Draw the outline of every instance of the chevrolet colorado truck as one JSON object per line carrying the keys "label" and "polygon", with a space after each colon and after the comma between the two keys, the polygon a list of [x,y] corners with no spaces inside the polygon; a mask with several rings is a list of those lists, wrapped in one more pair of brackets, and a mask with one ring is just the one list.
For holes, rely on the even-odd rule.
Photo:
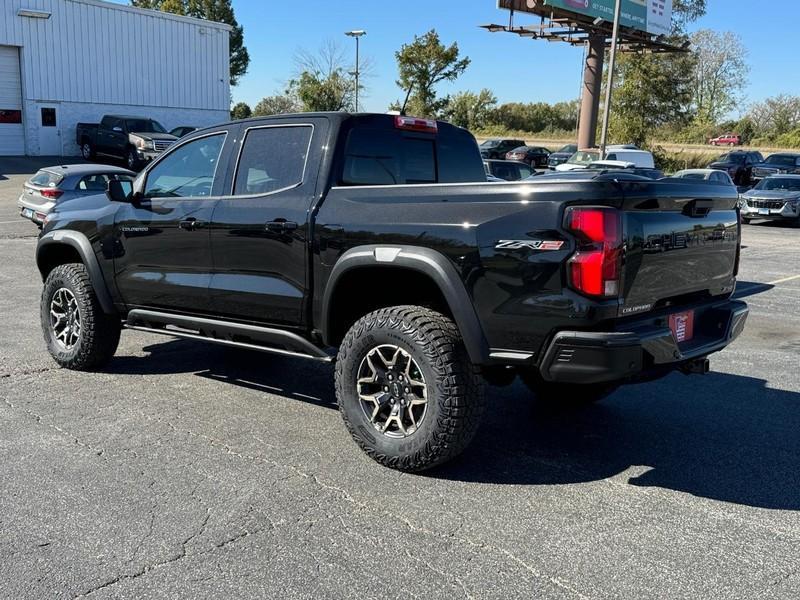
{"label": "chevrolet colorado truck", "polygon": [[91,160],[100,155],[124,160],[129,170],[138,171],[141,166],[154,159],[178,138],[167,132],[161,124],[154,120],[144,117],[117,115],[105,115],[99,123],[78,123],[76,127],[76,141],[85,160]]}
{"label": "chevrolet colorado truck", "polygon": [[527,183],[487,183],[478,146],[470,133],[449,124],[403,116],[333,113],[313,113],[242,120],[198,131],[179,140],[131,182],[111,181],[105,194],[75,200],[47,215],[35,255],[42,278],[41,322],[47,347],[58,365],[75,370],[96,370],[113,357],[123,328],[335,363],[335,388],[341,415],[354,440],[372,459],[395,469],[418,471],[438,465],[459,454],[473,438],[485,407],[482,383],[509,384],[518,374],[540,399],[564,403],[594,402],[625,382],[657,378],[674,370],[699,374],[708,370],[708,355],[726,347],[742,331],[748,312],[746,304],[732,299],[739,260],[740,230],[736,190],[689,181],[654,181],[624,172],[547,174]]}

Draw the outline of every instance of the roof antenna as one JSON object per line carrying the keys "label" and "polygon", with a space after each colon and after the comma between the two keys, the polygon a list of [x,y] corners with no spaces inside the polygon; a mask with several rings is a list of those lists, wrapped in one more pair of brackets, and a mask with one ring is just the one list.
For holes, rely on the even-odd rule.
{"label": "roof antenna", "polygon": [[413,92],[414,83],[412,82],[409,88],[404,102],[401,108],[400,113],[401,116],[407,116],[406,113],[407,104],[408,104],[412,90]]}

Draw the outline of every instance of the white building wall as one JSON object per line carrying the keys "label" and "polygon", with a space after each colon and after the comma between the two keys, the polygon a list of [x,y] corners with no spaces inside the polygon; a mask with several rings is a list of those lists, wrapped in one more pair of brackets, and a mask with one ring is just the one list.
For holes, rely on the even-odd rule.
{"label": "white building wall", "polygon": [[[78,121],[97,122],[106,113],[142,115],[158,119],[167,129],[179,124],[206,126],[229,119],[230,90],[229,81],[229,26],[96,0],[0,0],[0,44],[20,47],[26,154],[38,154],[39,104],[58,104],[59,124],[65,154],[76,154],[75,127]],[[41,19],[17,16],[20,8],[51,12],[50,19]]]}

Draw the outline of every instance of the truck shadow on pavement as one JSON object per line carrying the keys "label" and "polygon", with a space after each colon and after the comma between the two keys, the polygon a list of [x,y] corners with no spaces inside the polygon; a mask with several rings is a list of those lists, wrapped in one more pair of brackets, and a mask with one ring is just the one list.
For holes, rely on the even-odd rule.
{"label": "truck shadow on pavement", "polygon": [[484,426],[463,459],[430,475],[455,480],[516,485],[581,483],[611,478],[618,483],[668,489],[711,499],[764,508],[790,510],[800,510],[800,394],[768,388],[764,380],[715,372],[703,377],[674,374],[658,382],[624,387],[600,404],[574,409],[557,409],[540,406],[521,384],[490,394]]}
{"label": "truck shadow on pavement", "polygon": [[[487,414],[475,440],[461,458],[421,476],[468,482],[507,485],[560,485],[611,479],[617,483],[668,489],[716,500],[769,509],[800,510],[800,393],[769,388],[762,379],[712,372],[704,377],[675,374],[656,382],[624,387],[601,403],[580,408],[543,407],[520,382],[506,388],[487,388]],[[154,374],[193,373],[203,378],[336,410],[332,367],[310,361],[211,346],[178,340],[147,346],[147,357],[117,357],[108,370],[120,374]]]}

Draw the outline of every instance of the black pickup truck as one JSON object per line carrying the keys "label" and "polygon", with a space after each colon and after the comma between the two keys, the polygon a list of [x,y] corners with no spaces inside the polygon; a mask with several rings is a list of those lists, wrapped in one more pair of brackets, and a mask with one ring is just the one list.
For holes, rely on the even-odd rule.
{"label": "black pickup truck", "polygon": [[91,160],[100,155],[124,160],[129,170],[136,171],[144,164],[151,161],[179,138],[169,133],[155,120],[144,117],[117,115],[105,115],[99,123],[78,123],[76,127],[76,141],[85,160]]}
{"label": "black pickup truck", "polygon": [[438,465],[459,453],[472,439],[484,409],[483,382],[510,383],[518,374],[540,399],[566,403],[597,401],[623,383],[659,377],[674,370],[700,374],[708,370],[707,356],[727,346],[743,330],[747,304],[731,299],[739,262],[739,225],[736,190],[684,180],[660,182],[624,173],[585,173],[544,176],[522,183],[487,183],[477,143],[468,132],[445,123],[400,116],[314,113],[238,121],[195,132],[177,142],[132,182],[110,182],[107,194],[76,200],[47,216],[35,255],[44,283],[40,315],[47,347],[59,366],[83,371],[99,368],[114,355],[122,327],[335,363],[335,387],[341,413],[353,438],[375,461],[410,472]]}

